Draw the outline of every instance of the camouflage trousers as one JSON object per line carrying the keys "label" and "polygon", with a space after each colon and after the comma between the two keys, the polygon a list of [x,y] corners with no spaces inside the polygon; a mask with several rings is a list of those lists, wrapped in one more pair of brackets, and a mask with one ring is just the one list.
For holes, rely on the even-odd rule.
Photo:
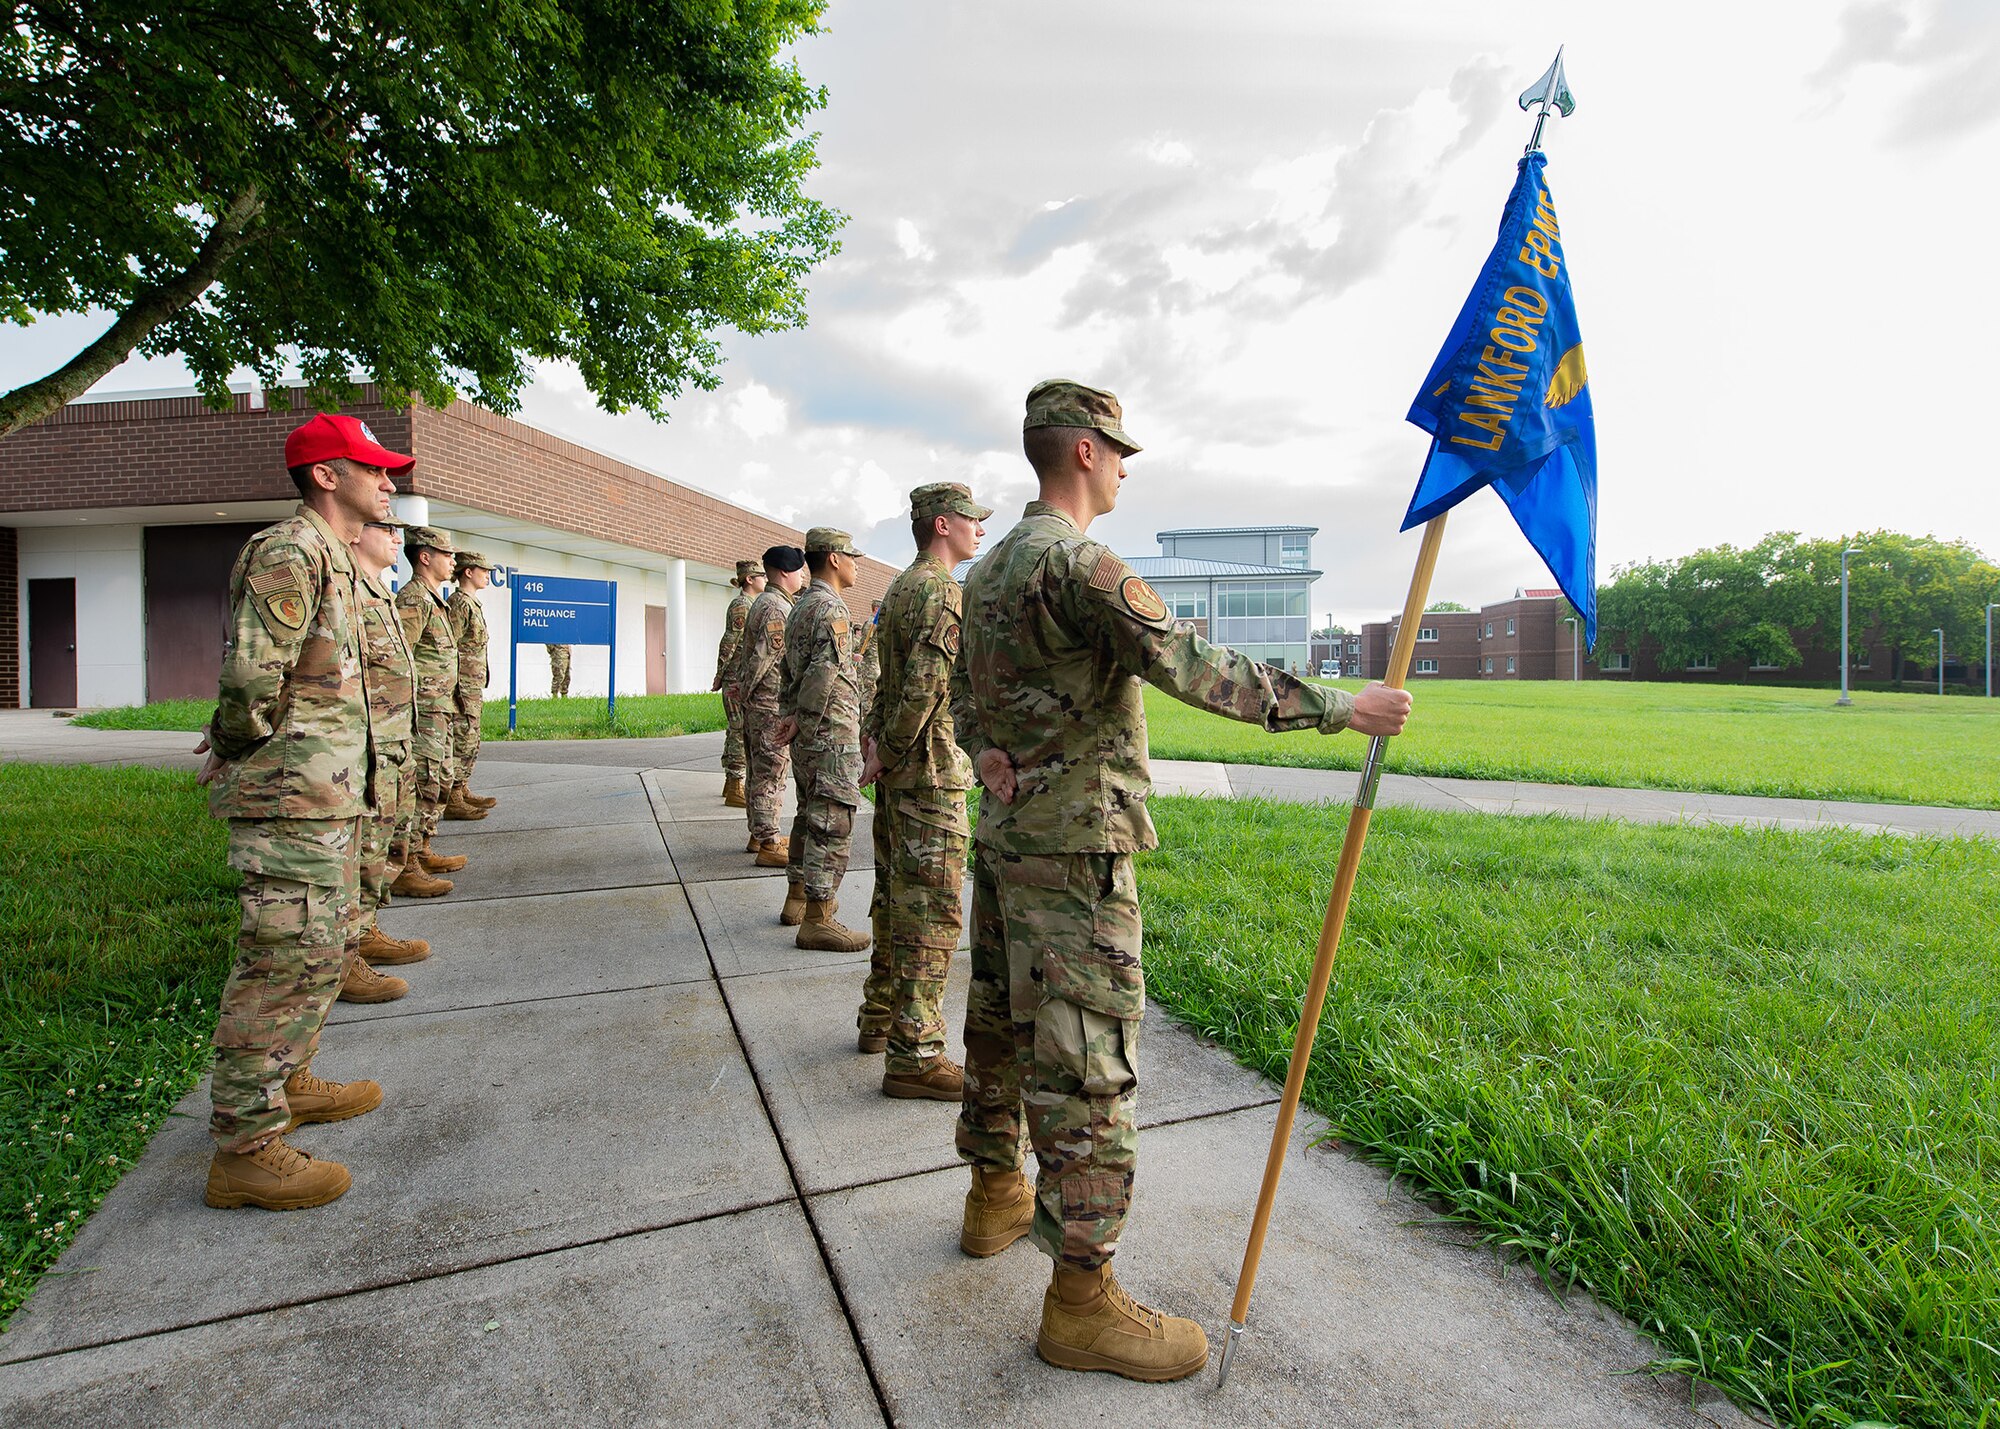
{"label": "camouflage trousers", "polygon": [[722,696],[726,723],[725,740],[722,757],[722,768],[727,776],[742,779],[747,773],[744,731],[744,714],[742,706],[725,691]]}
{"label": "camouflage trousers", "polygon": [[746,817],[750,835],[762,843],[780,837],[780,815],[784,782],[790,767],[791,753],[788,745],[778,743],[771,738],[771,730],[780,720],[774,699],[766,703],[751,701],[745,703],[743,710],[744,745],[746,757]]}
{"label": "camouflage trousers", "polygon": [[409,817],[414,809],[414,785],[409,758],[390,755],[378,762],[376,773],[376,806],[359,820],[358,885],[354,924],[349,941],[356,941],[375,925],[377,910],[391,901],[390,888],[407,859]]}
{"label": "camouflage trousers", "polygon": [[891,790],[878,785],[873,825],[875,873],[870,912],[874,945],[857,1023],[861,1031],[887,1033],[886,1070],[896,1075],[921,1073],[923,1060],[944,1052],[945,1034],[942,1003],[951,960],[963,927],[961,896],[969,840],[965,791],[926,788]]}
{"label": "camouflage trousers", "polygon": [[220,998],[212,1078],[211,1136],[223,1150],[244,1151],[284,1129],[290,1119],[283,1086],[289,1075],[312,1062],[322,1025],[341,984],[357,892],[360,820],[230,820],[229,863],[243,875],[239,896],[242,917],[236,961]]}
{"label": "camouflage trousers", "polygon": [[563,645],[546,646],[550,663],[551,679],[550,691],[552,697],[561,698],[568,696],[572,658],[571,646]]}
{"label": "camouflage trousers", "polygon": [[484,701],[473,699],[469,712],[455,713],[451,716],[452,734],[452,764],[454,783],[468,785],[481,748],[481,714]]}
{"label": "camouflage trousers", "polygon": [[836,770],[853,764],[855,751],[819,750],[795,742],[792,750],[797,809],[789,843],[787,881],[803,885],[809,900],[834,901],[851,857],[853,828],[858,804],[847,801],[859,798],[850,768],[843,779],[829,776],[828,767]]}
{"label": "camouflage trousers", "polygon": [[1043,856],[999,854],[981,847],[975,859],[971,973],[965,1036],[965,1086],[956,1142],[962,1160],[1005,1170],[1020,1166],[1023,1131],[1038,1159],[1037,1204],[1030,1235],[1053,1259],[1082,1269],[1104,1264],[1114,1255],[1130,1205],[1138,1137],[1135,1108],[1137,1050],[1144,1002],[1140,915],[1131,854],[1092,853]]}
{"label": "camouflage trousers", "polygon": [[454,766],[450,758],[434,758],[418,755],[404,770],[404,776],[411,782],[414,810],[411,830],[407,838],[414,848],[422,848],[435,833],[454,780]]}

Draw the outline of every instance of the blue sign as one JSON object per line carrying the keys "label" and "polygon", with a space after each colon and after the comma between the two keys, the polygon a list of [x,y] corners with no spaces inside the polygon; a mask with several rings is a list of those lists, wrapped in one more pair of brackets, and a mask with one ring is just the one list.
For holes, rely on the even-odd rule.
{"label": "blue sign", "polygon": [[615,720],[617,582],[611,581],[533,575],[512,571],[513,616],[510,633],[510,678],[509,731],[517,727],[518,647],[521,643],[553,645],[608,645],[611,680],[606,709]]}

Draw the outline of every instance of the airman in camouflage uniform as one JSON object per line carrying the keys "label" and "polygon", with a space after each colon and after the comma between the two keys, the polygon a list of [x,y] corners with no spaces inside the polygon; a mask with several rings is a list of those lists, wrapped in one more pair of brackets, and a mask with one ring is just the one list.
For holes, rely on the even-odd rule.
{"label": "airman in camouflage uniform", "polygon": [[550,693],[552,698],[566,698],[569,693],[573,648],[568,644],[545,644],[550,666]]}
{"label": "airman in camouflage uniform", "polygon": [[801,949],[850,952],[866,949],[870,937],[835,922],[839,885],[850,859],[853,823],[860,801],[859,693],[852,647],[851,617],[840,593],[853,585],[858,554],[846,532],[816,526],[807,533],[805,554],[813,579],[794,603],[787,623],[779,695],[781,738],[790,743],[798,808],[788,851],[788,891],[780,922],[800,927],[794,943]]}
{"label": "airman in camouflage uniform", "polygon": [[863,733],[870,755],[863,778],[877,787],[873,826],[875,869],[871,914],[875,948],[857,1019],[862,1050],[885,1050],[884,1093],[958,1101],[963,1072],[946,1054],[942,1001],[950,964],[962,930],[961,892],[969,839],[965,792],[973,784],[972,762],[956,741],[951,702],[952,678],[961,643],[962,594],[951,568],[975,554],[989,509],[976,503],[966,485],[936,482],[911,492],[912,528],[920,554],[892,583],[878,615],[882,682]]}
{"label": "airman in camouflage uniform", "polygon": [[490,583],[492,562],[476,551],[458,551],[455,560],[456,586],[446,608],[457,653],[458,664],[452,715],[452,771],[454,780],[442,816],[447,819],[467,820],[480,818],[498,802],[497,797],[474,795],[468,785],[480,751],[484,688],[488,682],[488,625],[478,594]]}
{"label": "airman in camouflage uniform", "polygon": [[402,869],[391,888],[396,896],[434,897],[451,891],[452,883],[435,875],[463,867],[463,856],[444,857],[431,854],[430,844],[453,783],[451,722],[458,674],[457,650],[440,588],[455,556],[449,535],[431,526],[407,527],[404,540],[414,577],[396,593],[394,604],[406,642],[412,650],[416,668],[417,696],[412,745],[416,813],[406,835]]}
{"label": "airman in camouflage uniform", "polygon": [[343,1194],[352,1181],[344,1168],[287,1146],[282,1133],[300,1122],[341,1120],[378,1107],[382,1091],[375,1082],[329,1083],[310,1073],[321,1027],[343,975],[358,880],[359,823],[369,808],[377,761],[366,679],[356,571],[348,544],[366,521],[387,518],[392,471],[406,471],[414,460],[382,449],[358,419],[322,413],[288,436],[285,461],[304,500],[293,516],[254,535],[238,556],[230,577],[230,634],[220,676],[217,706],[200,749],[209,753],[199,779],[211,787],[211,812],[229,822],[229,863],[241,873],[239,953],[220,1000],[212,1083],[211,1133],[217,1145],[204,1194],[210,1206],[284,1209],[320,1205]]}
{"label": "airman in camouflage uniform", "polygon": [[883,601],[872,601],[869,619],[853,630],[853,646],[857,671],[861,722],[866,727],[880,678],[879,624]]}
{"label": "airman in camouflage uniform", "polygon": [[990,796],[982,799],[975,873],[973,967],[966,1031],[968,1065],[957,1147],[974,1168],[1015,1168],[1024,1124],[1040,1165],[1031,1235],[1057,1265],[1045,1299],[1037,1352],[1050,1363],[1150,1380],[1180,1379],[1206,1363],[1206,1338],[1195,1322],[1146,1310],[1119,1288],[1109,1269],[1129,1207],[1138,1138],[1134,1107],[1137,1041],[1144,1005],[1140,917],[1132,855],[1158,843],[1145,805],[1149,789],[1142,680],[1190,704],[1271,730],[1399,732],[1409,697],[1376,687],[1358,697],[1297,681],[1175,625],[1159,595],[1108,548],[1084,536],[1091,519],[1113,508],[1132,443],[1113,395],[1074,382],[1046,381],[1029,392],[1023,445],[1041,483],[1041,498],[969,575],[965,595],[966,737]]}
{"label": "airman in camouflage uniform", "polygon": [[377,758],[372,805],[360,824],[359,885],[355,923],[348,936],[349,960],[339,997],[346,1001],[369,1003],[396,1000],[408,991],[402,978],[381,976],[374,967],[414,963],[430,956],[430,945],[423,939],[398,940],[387,937],[377,925],[377,911],[390,900],[391,885],[402,869],[394,861],[399,825],[414,814],[413,782],[408,775],[415,703],[415,667],[381,572],[393,563],[400,544],[400,526],[393,522],[368,522],[352,545],[358,574],[357,593],[362,626],[366,683]]}
{"label": "airman in camouflage uniform", "polygon": [[795,546],[774,546],[763,554],[768,586],[753,600],[726,687],[742,712],[746,761],[746,817],[750,838],[745,852],[754,852],[759,867],[788,867],[789,843],[779,832],[783,782],[790,765],[788,744],[776,737],[780,731],[779,686],[787,623],[794,596],[805,583],[803,552]]}
{"label": "airman in camouflage uniform", "polygon": [[764,588],[765,577],[762,565],[754,560],[737,561],[733,584],[739,588],[725,611],[724,628],[718,647],[717,665],[711,689],[723,692],[726,727],[722,764],[725,773],[724,802],[728,807],[746,807],[744,782],[747,769],[744,747],[743,714],[739,704],[728,691],[729,674],[742,639],[752,601]]}

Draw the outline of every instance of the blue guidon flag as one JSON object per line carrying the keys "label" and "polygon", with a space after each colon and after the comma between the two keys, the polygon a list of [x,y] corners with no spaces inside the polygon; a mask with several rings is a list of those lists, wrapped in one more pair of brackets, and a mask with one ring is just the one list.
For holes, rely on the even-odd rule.
{"label": "blue guidon flag", "polygon": [[1595,574],[1596,480],[1593,412],[1569,270],[1552,199],[1542,177],[1546,156],[1539,149],[1524,156],[1500,226],[1498,239],[1407,416],[1432,436],[1431,447],[1402,529],[1424,524],[1484,486],[1493,486],[1585,624],[1587,643],[1596,643]]}

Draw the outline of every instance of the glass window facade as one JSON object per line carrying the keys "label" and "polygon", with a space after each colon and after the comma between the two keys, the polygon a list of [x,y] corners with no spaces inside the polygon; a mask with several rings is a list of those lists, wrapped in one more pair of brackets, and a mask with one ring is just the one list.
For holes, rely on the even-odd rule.
{"label": "glass window facade", "polygon": [[1309,537],[1304,534],[1283,534],[1280,539],[1280,565],[1286,569],[1302,571],[1308,569],[1309,553]]}
{"label": "glass window facade", "polygon": [[[1211,623],[1212,639],[1255,655],[1254,647],[1278,645],[1304,647],[1308,639],[1307,589],[1304,584],[1277,580],[1220,581],[1216,586],[1215,609]],[[1303,648],[1285,651],[1284,660],[1304,659]]]}

